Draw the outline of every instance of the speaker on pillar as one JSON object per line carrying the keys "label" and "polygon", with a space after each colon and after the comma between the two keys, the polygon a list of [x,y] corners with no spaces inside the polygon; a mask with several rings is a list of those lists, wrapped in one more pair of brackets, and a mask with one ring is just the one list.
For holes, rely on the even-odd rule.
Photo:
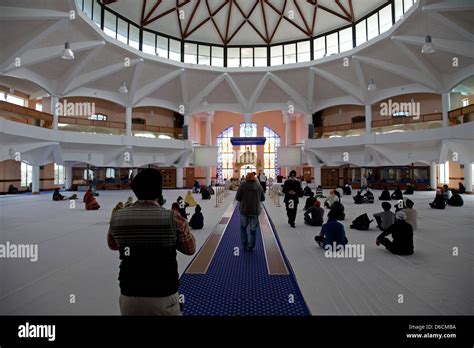
{"label": "speaker on pillar", "polygon": [[313,139],[314,137],[314,124],[308,124],[308,139]]}
{"label": "speaker on pillar", "polygon": [[188,125],[183,125],[183,140],[187,140],[188,138]]}

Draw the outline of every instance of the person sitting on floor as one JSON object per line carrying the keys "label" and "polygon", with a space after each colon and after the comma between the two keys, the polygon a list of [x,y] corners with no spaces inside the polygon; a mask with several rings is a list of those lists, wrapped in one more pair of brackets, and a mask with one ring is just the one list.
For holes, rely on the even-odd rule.
{"label": "person sitting on floor", "polygon": [[215,193],[214,188],[213,190],[212,184],[208,186],[207,189],[210,195],[214,195]]}
{"label": "person sitting on floor", "polygon": [[19,192],[18,188],[16,187],[12,184],[10,184],[8,188],[8,194],[18,194]]}
{"label": "person sitting on floor", "polygon": [[390,211],[391,207],[391,204],[387,202],[383,202],[382,204],[383,212],[381,212],[373,214],[376,220],[378,227],[383,231],[387,230],[395,221],[395,215],[394,213]]}
{"label": "person sitting on floor", "polygon": [[344,227],[333,215],[330,211],[328,214],[328,222],[322,225],[321,231],[319,235],[315,236],[315,240],[317,244],[326,250],[333,247],[333,242],[338,246],[340,245],[345,246],[348,242],[345,233]]}
{"label": "person sitting on floor", "polygon": [[308,208],[304,214],[304,219],[305,223],[311,226],[322,226],[323,223],[324,209],[320,207],[320,201],[316,200],[313,205],[309,208]]}
{"label": "person sitting on floor", "polygon": [[458,185],[459,186],[458,189],[458,193],[461,194],[465,194],[466,190],[466,189],[462,182],[459,182]]}
{"label": "person sitting on floor", "polygon": [[334,202],[339,202],[340,200],[340,198],[336,195],[336,191],[334,190],[333,189],[330,193],[329,197],[325,200],[324,205],[326,208],[330,209]]}
{"label": "person sitting on floor", "polygon": [[443,185],[442,194],[445,201],[446,202],[448,201],[451,195],[450,189],[449,189],[448,185],[444,184],[446,185]]}
{"label": "person sitting on floor", "polygon": [[321,185],[318,185],[316,189],[316,193],[315,197],[318,198],[326,198],[323,194],[323,190]]}
{"label": "person sitting on floor", "polygon": [[173,202],[171,206],[171,210],[175,211],[177,213],[181,216],[180,211],[179,204],[177,202]]}
{"label": "person sitting on floor", "polygon": [[454,206],[463,206],[463,200],[461,196],[458,192],[458,191],[454,189],[453,188],[451,197],[448,199],[447,204],[447,205]]}
{"label": "person sitting on floor", "polygon": [[330,211],[336,219],[341,221],[345,219],[344,207],[342,203],[339,201],[337,201],[332,204]]}
{"label": "person sitting on floor", "polygon": [[367,188],[366,191],[367,192],[363,195],[364,199],[364,203],[371,204],[373,204],[375,200],[373,193],[371,192],[369,188]]}
{"label": "person sitting on floor", "polygon": [[402,193],[405,195],[412,195],[414,194],[414,190],[412,185],[409,183],[408,182],[406,190]]}
{"label": "person sitting on floor", "polygon": [[195,193],[199,193],[201,188],[201,187],[199,183],[196,179],[194,182],[193,188],[193,192]]}
{"label": "person sitting on floor", "polygon": [[201,205],[196,205],[195,209],[195,213],[192,216],[190,220],[189,225],[192,229],[197,230],[199,230],[203,228],[204,224],[204,217],[201,211],[202,210],[200,206]]}
{"label": "person sitting on floor", "polygon": [[132,195],[131,197],[130,195],[124,205],[125,208],[133,205],[134,204],[133,199]]}
{"label": "person sitting on floor", "polygon": [[351,195],[352,193],[352,189],[350,185],[348,184],[346,184],[343,188],[343,194],[346,195]]}
{"label": "person sitting on floor", "polygon": [[186,209],[188,205],[183,199],[180,195],[177,199],[177,202],[180,210],[179,211],[180,215],[185,219],[187,220],[188,212],[187,214]]}
{"label": "person sitting on floor", "polygon": [[186,204],[191,207],[195,207],[197,204],[197,203],[192,194],[189,190],[184,200]]}
{"label": "person sitting on floor", "polygon": [[84,195],[83,201],[85,204],[85,209],[88,210],[97,210],[101,207],[100,206],[96,200],[92,192],[92,187],[89,187],[89,188]]}
{"label": "person sitting on floor", "polygon": [[406,217],[405,221],[412,226],[413,230],[416,231],[417,229],[417,212],[414,208],[413,210],[414,203],[411,199],[407,199],[405,203],[406,207],[402,211],[405,213]]}
{"label": "person sitting on floor", "polygon": [[389,191],[385,185],[383,192],[382,190],[381,196],[379,196],[379,200],[384,201],[389,201],[391,200],[391,196]]}
{"label": "person sitting on floor", "polygon": [[67,199],[70,200],[74,200],[78,198],[76,194],[71,195],[73,196],[67,197],[61,194],[60,193],[58,188],[56,188],[53,193],[53,195],[52,199],[55,201],[59,201]]}
{"label": "person sitting on floor", "polygon": [[357,191],[357,192],[356,196],[353,196],[354,202],[354,204],[363,204],[364,202],[364,198],[361,194],[361,190]]}
{"label": "person sitting on floor", "polygon": [[437,189],[436,191],[436,195],[434,201],[431,203],[429,203],[430,207],[434,209],[445,209],[446,203],[444,199],[443,195],[440,189]]}
{"label": "person sitting on floor", "polygon": [[398,185],[394,192],[390,196],[392,200],[403,200],[403,194],[399,186]]}
{"label": "person sitting on floor", "polygon": [[211,198],[211,193],[210,195],[209,191],[205,185],[204,184],[201,188],[201,196],[203,200],[210,200]]}
{"label": "person sitting on floor", "polygon": [[314,196],[314,194],[310,187],[308,186],[306,186],[303,191],[303,196]]}
{"label": "person sitting on floor", "polygon": [[353,220],[351,225],[350,226],[351,229],[362,230],[368,230],[370,227],[370,223],[374,220],[370,220],[366,212]]}
{"label": "person sitting on floor", "polygon": [[335,190],[336,191],[336,195],[341,199],[341,198],[344,193],[343,189],[342,187],[338,185]]}
{"label": "person sitting on floor", "polygon": [[309,196],[306,200],[305,205],[303,209],[304,210],[306,210],[310,208],[314,205],[317,200],[314,196],[314,192],[311,191],[310,195]]}
{"label": "person sitting on floor", "polygon": [[[383,232],[377,237],[376,242],[377,247],[381,244],[388,250],[394,254],[399,255],[412,255],[414,252],[413,234],[413,230],[412,226],[405,221],[406,215],[402,210],[396,214],[396,219],[395,223],[390,226],[387,230]],[[385,238],[390,235],[392,236],[392,242],[387,238]]]}

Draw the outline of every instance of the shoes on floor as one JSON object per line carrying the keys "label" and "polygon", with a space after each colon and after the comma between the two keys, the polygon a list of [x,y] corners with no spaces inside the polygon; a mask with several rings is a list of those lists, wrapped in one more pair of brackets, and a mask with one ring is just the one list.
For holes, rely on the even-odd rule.
{"label": "shoes on floor", "polygon": [[295,223],[290,223],[290,226],[293,228],[295,228],[295,226],[296,228]]}

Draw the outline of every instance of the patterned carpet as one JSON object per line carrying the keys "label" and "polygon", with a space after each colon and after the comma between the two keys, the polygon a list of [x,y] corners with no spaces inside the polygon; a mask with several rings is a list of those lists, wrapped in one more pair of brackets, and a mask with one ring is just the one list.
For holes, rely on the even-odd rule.
{"label": "patterned carpet", "polygon": [[180,293],[184,299],[183,315],[238,316],[299,316],[310,315],[290,267],[285,256],[285,261],[290,271],[290,275],[269,275],[267,269],[260,229],[257,230],[256,248],[254,252],[250,252],[239,250],[239,255],[235,256],[235,247],[240,248],[240,214],[237,205],[206,274],[189,274],[185,272],[181,278]]}

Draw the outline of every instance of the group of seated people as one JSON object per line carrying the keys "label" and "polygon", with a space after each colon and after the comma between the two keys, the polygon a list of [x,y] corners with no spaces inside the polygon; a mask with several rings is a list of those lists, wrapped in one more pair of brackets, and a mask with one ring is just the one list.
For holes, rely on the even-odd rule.
{"label": "group of seated people", "polygon": [[356,204],[373,204],[374,202],[374,196],[372,192],[369,188],[358,190],[356,196],[353,196],[354,202]]}
{"label": "group of seated people", "polygon": [[[304,215],[304,219],[305,223],[311,226],[321,226],[323,223],[324,210],[321,206],[321,202],[315,197],[313,192],[311,192],[309,197],[307,198],[304,209],[305,211]],[[325,201],[323,206],[329,209],[328,218],[330,213],[336,220],[344,220],[345,218],[344,205],[340,202],[340,198],[337,194],[337,191],[333,190]]]}
{"label": "group of seated people", "polygon": [[386,186],[385,186],[380,196],[379,195],[379,200],[383,201],[398,200],[403,200],[403,194],[399,186],[397,186],[397,187],[391,195],[390,192]]}
{"label": "group of seated people", "polygon": [[69,197],[65,196],[61,194],[59,188],[56,188],[53,193],[52,200],[55,201],[70,200],[74,200],[78,199],[77,194],[74,194]]}
{"label": "group of seated people", "polygon": [[445,209],[446,205],[455,206],[463,206],[463,200],[460,194],[461,192],[465,192],[465,188],[463,184],[459,182],[459,190],[452,189],[451,191],[448,186],[449,185],[444,185],[442,189],[437,189],[436,192],[435,198],[433,202],[429,203],[430,207],[434,209]]}
{"label": "group of seated people", "polygon": [[189,206],[195,206],[195,211],[188,224],[192,229],[197,230],[202,229],[204,225],[204,217],[202,213],[202,209],[200,205],[196,202],[192,196],[191,190],[189,191],[185,199],[180,196],[176,199],[178,200],[172,204],[171,209],[175,211],[186,220],[188,219],[189,213],[186,212],[186,208]]}

